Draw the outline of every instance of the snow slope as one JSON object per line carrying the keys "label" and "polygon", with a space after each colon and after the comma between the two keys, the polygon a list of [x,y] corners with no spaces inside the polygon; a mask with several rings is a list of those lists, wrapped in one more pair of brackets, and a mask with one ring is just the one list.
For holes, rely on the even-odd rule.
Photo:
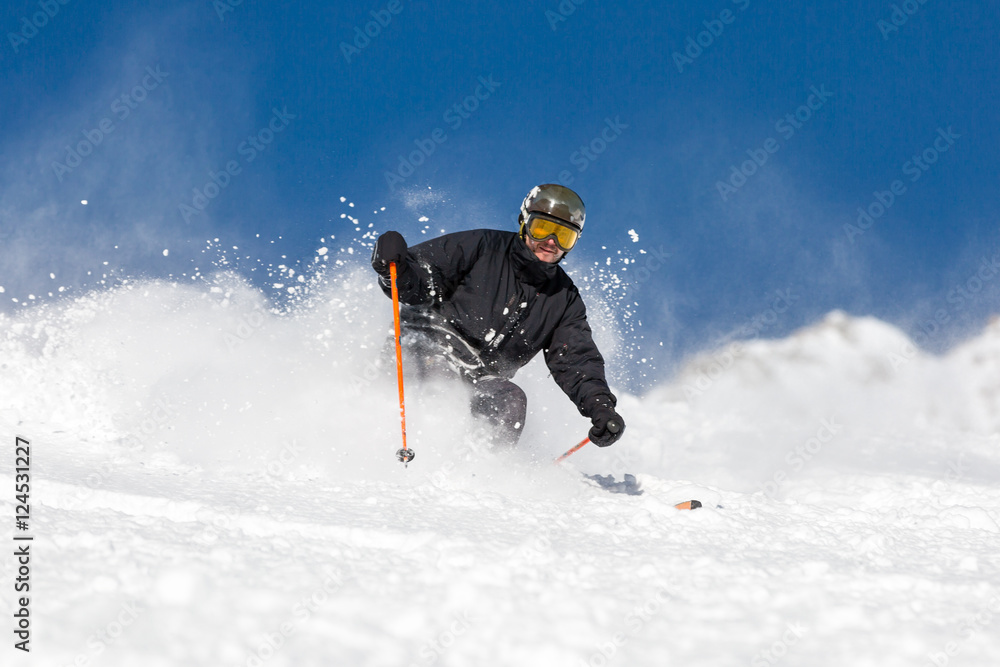
{"label": "snow slope", "polygon": [[[257,291],[227,273],[195,286],[141,280],[0,316],[0,433],[6,445],[0,463],[4,544],[13,544],[13,441],[16,434],[32,442],[32,654],[13,651],[8,611],[4,665],[727,665],[996,665],[1000,656],[1000,323],[939,359],[917,351],[902,333],[881,322],[837,313],[783,340],[738,342],[692,360],[675,378],[643,397],[621,396],[629,433],[611,449],[588,446],[558,468],[549,462],[582,437],[588,427],[535,362],[519,376],[533,406],[521,448],[512,454],[485,452],[465,412],[463,395],[450,386],[409,387],[408,420],[416,460],[405,470],[392,458],[399,441],[394,379],[376,361],[391,324],[387,302],[364,271],[319,280],[290,306],[276,309]],[[11,611],[15,564],[10,556],[0,560],[0,607]],[[673,503],[699,497],[706,507],[693,512],[676,511]],[[614,349],[612,331],[598,331],[603,349]],[[628,472],[638,485],[620,484]]]}

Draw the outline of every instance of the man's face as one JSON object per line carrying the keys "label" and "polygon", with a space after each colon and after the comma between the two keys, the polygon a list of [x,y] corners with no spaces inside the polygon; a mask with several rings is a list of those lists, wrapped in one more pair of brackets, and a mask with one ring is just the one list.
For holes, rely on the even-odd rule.
{"label": "man's face", "polygon": [[566,253],[557,246],[554,238],[550,237],[540,241],[533,239],[529,234],[525,234],[525,241],[527,246],[538,259],[547,263],[554,263],[559,261]]}

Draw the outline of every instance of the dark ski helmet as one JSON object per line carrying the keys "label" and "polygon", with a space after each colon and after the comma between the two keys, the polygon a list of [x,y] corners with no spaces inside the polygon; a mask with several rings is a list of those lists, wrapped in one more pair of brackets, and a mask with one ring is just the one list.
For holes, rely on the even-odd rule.
{"label": "dark ski helmet", "polygon": [[570,189],[558,184],[542,184],[533,188],[525,198],[522,204],[519,217],[519,222],[522,226],[531,213],[539,213],[553,217],[582,232],[585,220],[585,205],[579,196]]}

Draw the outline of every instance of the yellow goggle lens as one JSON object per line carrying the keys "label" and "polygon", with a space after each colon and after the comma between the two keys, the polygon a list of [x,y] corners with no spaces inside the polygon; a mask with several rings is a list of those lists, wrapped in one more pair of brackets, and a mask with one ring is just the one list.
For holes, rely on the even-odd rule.
{"label": "yellow goggle lens", "polygon": [[571,228],[557,222],[544,218],[530,217],[527,223],[527,229],[532,238],[539,241],[550,237],[554,237],[557,244],[563,251],[569,251],[575,244],[579,236],[579,232]]}

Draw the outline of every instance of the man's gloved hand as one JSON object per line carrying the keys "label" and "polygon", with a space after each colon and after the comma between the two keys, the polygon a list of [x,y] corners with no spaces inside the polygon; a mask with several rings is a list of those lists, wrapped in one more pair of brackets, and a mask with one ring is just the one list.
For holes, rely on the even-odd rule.
{"label": "man's gloved hand", "polygon": [[624,419],[614,410],[616,402],[613,396],[600,396],[592,400],[592,406],[589,411],[593,425],[589,432],[589,439],[595,444],[601,447],[609,446],[618,440],[622,435],[625,429]]}
{"label": "man's gloved hand", "polygon": [[389,265],[394,261],[397,265],[397,271],[402,272],[405,266],[404,262],[407,252],[407,245],[402,235],[395,231],[387,231],[379,236],[376,241],[371,258],[371,264],[374,270],[381,275],[388,277],[390,273]]}

